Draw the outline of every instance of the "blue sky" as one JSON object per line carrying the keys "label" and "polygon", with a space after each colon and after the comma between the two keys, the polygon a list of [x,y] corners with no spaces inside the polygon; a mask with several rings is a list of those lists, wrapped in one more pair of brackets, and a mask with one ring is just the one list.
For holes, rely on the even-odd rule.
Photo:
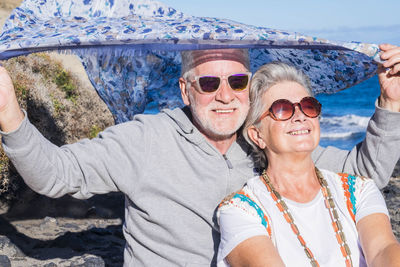
{"label": "blue sky", "polygon": [[257,26],[263,26],[276,29],[293,31],[328,39],[346,41],[358,41],[374,43],[380,43],[385,42],[400,45],[400,0],[333,0],[329,1],[325,0],[231,0],[160,0],[166,4],[178,10],[191,15],[225,18]]}

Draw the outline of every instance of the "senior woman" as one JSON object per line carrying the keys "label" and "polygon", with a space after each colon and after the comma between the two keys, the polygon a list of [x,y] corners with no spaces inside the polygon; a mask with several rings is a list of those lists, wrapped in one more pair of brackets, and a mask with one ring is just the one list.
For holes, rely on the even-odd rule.
{"label": "senior woman", "polygon": [[311,158],[311,152],[318,146],[320,135],[319,117],[321,110],[321,105],[312,95],[308,78],[302,72],[287,64],[274,62],[263,66],[255,73],[251,83],[250,98],[252,105],[243,130],[244,137],[257,151],[258,158],[265,168],[261,176],[250,179],[242,189],[223,200],[217,212],[221,233],[221,241],[218,253],[218,266],[367,266],[400,266],[400,246],[393,234],[384,200],[377,187],[371,179],[345,174],[339,174],[324,170],[317,170]]}

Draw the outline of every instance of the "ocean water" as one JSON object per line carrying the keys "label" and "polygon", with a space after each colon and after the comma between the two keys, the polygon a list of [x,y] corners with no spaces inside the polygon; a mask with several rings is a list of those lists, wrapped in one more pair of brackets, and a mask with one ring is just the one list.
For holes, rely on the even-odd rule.
{"label": "ocean water", "polygon": [[355,145],[363,140],[365,136],[365,132],[370,118],[373,114],[375,109],[374,103],[380,93],[380,89],[377,75],[355,86],[334,94],[322,94],[315,96],[322,103],[322,114],[320,122],[321,126],[321,135],[320,146],[335,146],[342,149],[350,149]]}

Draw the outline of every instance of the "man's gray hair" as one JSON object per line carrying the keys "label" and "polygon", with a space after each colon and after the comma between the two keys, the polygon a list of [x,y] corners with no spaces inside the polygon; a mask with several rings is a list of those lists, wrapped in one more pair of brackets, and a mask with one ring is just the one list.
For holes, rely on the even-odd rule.
{"label": "man's gray hair", "polygon": [[277,84],[286,81],[295,82],[304,87],[311,96],[313,95],[309,78],[302,71],[291,65],[281,62],[271,62],[260,67],[253,76],[251,81],[249,94],[250,100],[250,109],[242,130],[243,135],[245,139],[253,148],[255,161],[262,167],[266,167],[266,158],[264,152],[255,144],[250,139],[247,132],[251,126],[259,127],[261,122],[258,120],[268,107],[265,104],[263,100],[263,96],[268,89]]}
{"label": "man's gray hair", "polygon": [[192,75],[193,74],[192,71],[193,68],[189,67],[193,65],[193,55],[192,50],[184,50],[182,51],[181,52],[181,78],[182,76],[184,80],[188,81]]}

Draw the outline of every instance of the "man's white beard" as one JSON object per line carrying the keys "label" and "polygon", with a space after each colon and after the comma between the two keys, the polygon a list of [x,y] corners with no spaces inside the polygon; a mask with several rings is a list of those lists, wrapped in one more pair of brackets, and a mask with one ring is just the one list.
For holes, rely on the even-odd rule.
{"label": "man's white beard", "polygon": [[224,108],[236,108],[240,113],[235,124],[231,128],[228,124],[226,127],[219,127],[218,124],[224,124],[224,120],[218,121],[212,120],[208,117],[209,111],[217,108],[221,108],[221,104],[212,104],[200,110],[197,108],[198,104],[189,92],[190,105],[193,121],[195,125],[207,138],[215,140],[224,140],[229,138],[236,133],[243,124],[246,118],[249,108],[248,104],[247,106],[242,104],[236,99],[230,104],[223,107]]}

